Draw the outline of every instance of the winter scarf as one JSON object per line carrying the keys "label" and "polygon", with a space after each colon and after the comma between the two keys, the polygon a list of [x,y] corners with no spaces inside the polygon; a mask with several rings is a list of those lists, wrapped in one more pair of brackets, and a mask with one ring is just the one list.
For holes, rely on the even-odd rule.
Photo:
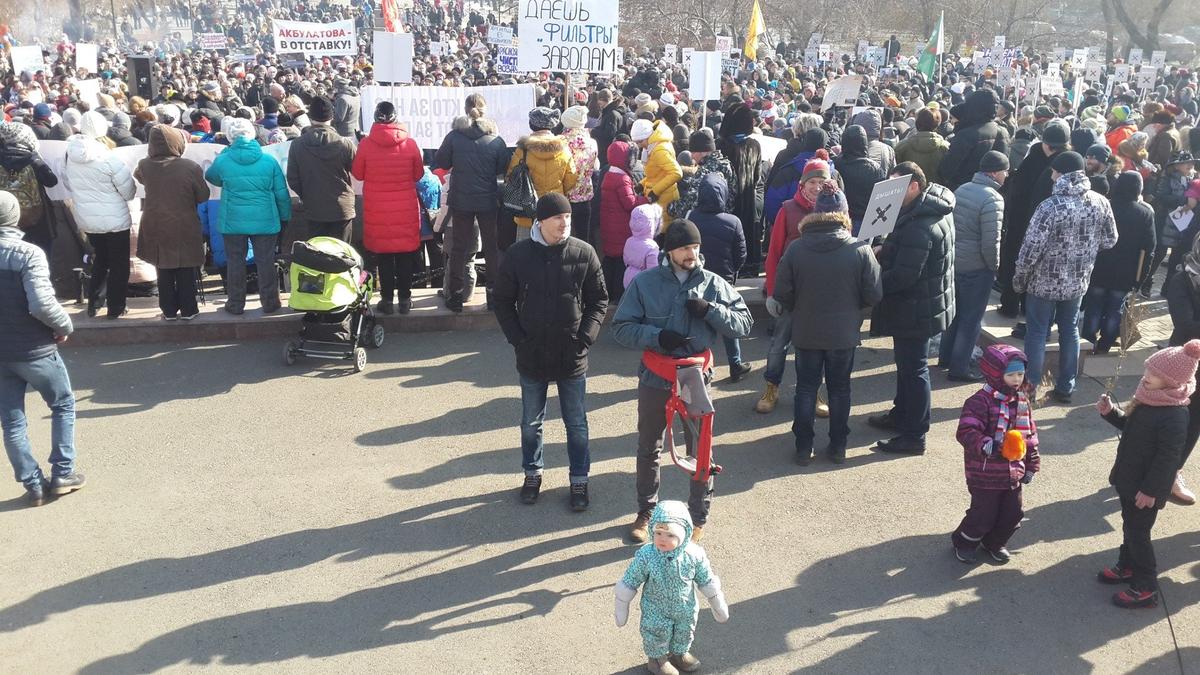
{"label": "winter scarf", "polygon": [[1195,390],[1196,384],[1194,379],[1175,388],[1166,388],[1151,390],[1146,388],[1144,380],[1140,381],[1133,396],[1139,404],[1157,407],[1187,406],[1191,395]]}
{"label": "winter scarf", "polygon": [[[997,402],[999,413],[997,417],[996,429],[993,435],[995,447],[999,448],[1003,442],[1005,433],[1010,430],[1020,431],[1023,438],[1028,436],[1032,431],[1029,400],[1026,394],[1019,390],[1012,394],[1007,394],[994,388],[989,384],[985,384],[982,389]],[[1015,421],[1012,417],[1011,406],[1014,401],[1017,405]]]}

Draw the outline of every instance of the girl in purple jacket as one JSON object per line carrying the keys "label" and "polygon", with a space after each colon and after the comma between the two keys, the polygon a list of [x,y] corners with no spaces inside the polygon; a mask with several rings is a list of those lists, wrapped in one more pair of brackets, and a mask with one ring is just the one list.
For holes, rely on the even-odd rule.
{"label": "girl in purple jacket", "polygon": [[[956,437],[964,449],[965,475],[971,502],[965,517],[952,535],[956,558],[970,565],[977,562],[977,551],[980,546],[998,564],[1008,563],[1009,557],[1005,544],[1018,527],[1023,516],[1022,486],[1031,482],[1034,474],[1040,470],[1037,435],[1025,386],[1026,355],[1014,347],[1004,344],[987,347],[979,363],[986,381],[984,387],[969,398],[963,406]],[[1015,430],[1026,440],[1024,458],[1009,460],[1002,456],[1005,434]]]}

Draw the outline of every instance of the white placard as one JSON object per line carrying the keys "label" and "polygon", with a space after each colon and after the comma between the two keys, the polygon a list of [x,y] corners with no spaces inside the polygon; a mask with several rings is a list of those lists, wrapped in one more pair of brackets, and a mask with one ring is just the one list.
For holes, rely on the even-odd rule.
{"label": "white placard", "polygon": [[[57,176],[65,176],[66,166],[67,141],[39,141],[38,146],[39,155]],[[210,143],[187,143],[184,147],[183,157],[197,162],[205,172],[211,165],[215,158],[226,146]],[[139,161],[147,156],[148,148],[147,144],[116,148],[110,152],[126,165],[131,174],[136,170]],[[46,189],[48,198],[54,201],[66,200],[72,196],[64,181],[60,180],[56,186]],[[145,196],[144,187],[141,183],[137,183],[137,195],[129,204],[140,212],[138,201]],[[211,199],[220,199],[220,189],[210,184]]]}
{"label": "white placard", "polygon": [[276,53],[302,53],[308,56],[353,56],[357,54],[357,42],[355,24],[353,19],[324,23],[319,23],[279,20],[272,20],[272,31]]}
{"label": "white placard", "polygon": [[1061,68],[1059,63],[1055,62],[1051,62],[1046,65],[1045,75],[1061,76]]}
{"label": "white placard", "polygon": [[820,44],[818,47],[818,59],[820,62],[829,63],[832,59],[832,49],[830,45],[826,44]]}
{"label": "white placard", "polygon": [[429,44],[429,50],[431,55],[441,57],[446,57],[451,54],[450,43],[445,42],[431,41]]}
{"label": "white placard", "polygon": [[1013,86],[1015,82],[1015,73],[1013,68],[1009,67],[1001,67],[996,72],[996,84],[1003,90]]}
{"label": "white placard", "polygon": [[809,40],[807,44],[807,48],[817,48],[823,39],[823,33],[817,32],[813,32],[810,36]]}
{"label": "white placard", "polygon": [[364,133],[369,132],[375,107],[379,100],[390,100],[396,107],[398,121],[406,125],[412,138],[424,149],[437,149],[456,118],[462,114],[464,100],[467,95],[477,93],[483,95],[488,105],[488,118],[496,123],[500,134],[511,147],[521,137],[528,134],[528,113],[535,105],[536,88],[533,84],[463,87],[414,86],[394,87],[368,85],[361,88],[361,114]]}
{"label": "white placard", "polygon": [[1094,61],[1087,63],[1085,79],[1092,83],[1099,83],[1102,79],[1105,72],[1105,64],[1101,62]]}
{"label": "white placard", "polygon": [[14,72],[18,74],[25,72],[34,73],[45,70],[45,63],[42,52],[41,47],[36,45],[29,46],[11,46],[9,50]]}
{"label": "white placard", "polygon": [[101,89],[101,79],[87,79],[85,80],[77,80],[74,85],[78,93],[79,99],[87,103],[92,110],[100,107],[98,96]]}
{"label": "white placard", "polygon": [[469,50],[469,54],[476,54],[485,55],[489,53],[488,47],[480,40],[476,40],[472,45]]}
{"label": "white placard", "polygon": [[518,59],[518,47],[510,45],[497,45],[497,73],[501,74],[514,75],[520,72],[517,65]]}
{"label": "white placard", "polygon": [[912,176],[904,175],[875,183],[857,237],[861,241],[889,234],[894,229],[901,206]]}
{"label": "white placard", "polygon": [[1144,58],[1143,53],[1144,55],[1143,49],[1139,48],[1130,48],[1129,53],[1128,64],[1132,66],[1138,66],[1142,65]]}
{"label": "white placard", "polygon": [[1043,96],[1062,96],[1066,94],[1062,79],[1058,74],[1049,74],[1040,77],[1040,94]]}
{"label": "white placard", "polygon": [[736,77],[741,67],[740,59],[736,58],[732,58],[722,57],[722,71]]}
{"label": "white placard", "polygon": [[887,48],[882,46],[876,47],[868,47],[866,61],[878,67],[882,67],[886,63],[887,55]]}
{"label": "white placard", "polygon": [[864,59],[866,55],[865,51],[870,47],[868,40],[860,39],[857,44],[856,51],[856,56]]}
{"label": "white placard", "polygon": [[75,48],[75,58],[76,68],[86,69],[88,73],[98,73],[98,45],[91,43],[76,43]]}
{"label": "white placard", "polygon": [[1139,90],[1145,91],[1154,89],[1158,74],[1157,70],[1149,65],[1145,65],[1138,70],[1136,85]]}
{"label": "white placard", "polygon": [[664,44],[664,61],[670,64],[675,64],[677,61],[677,45],[671,44]]}
{"label": "white placard", "polygon": [[715,37],[715,42],[714,51],[725,53],[727,53],[733,50],[733,37],[730,36],[719,35]]}
{"label": "white placard", "polygon": [[1164,50],[1152,51],[1150,64],[1157,70],[1161,70],[1165,67],[1166,61],[1166,53]]}
{"label": "white placard", "polygon": [[690,68],[691,60],[696,49],[690,47],[686,47],[682,49],[682,56],[681,61],[682,65],[686,68]]}
{"label": "white placard", "polygon": [[811,68],[815,68],[819,67],[819,51],[815,48],[809,48],[804,51],[804,64]]}
{"label": "white placard", "polygon": [[1059,47],[1061,48],[1054,48],[1053,53],[1053,57],[1055,61],[1062,62],[1066,60],[1067,54],[1067,49]]}
{"label": "white placard", "polygon": [[375,71],[375,79],[380,82],[397,83],[411,83],[413,79],[413,35],[409,33],[396,33],[375,31],[373,37],[373,60]]}
{"label": "white placard", "polygon": [[720,82],[723,58],[721,52],[715,51],[711,52],[693,52],[691,56],[691,62],[689,74],[689,96],[693,102],[720,99]]}
{"label": "white placard", "polygon": [[1088,60],[1089,50],[1085,48],[1083,49],[1075,49],[1072,54],[1071,63],[1073,71],[1078,72],[1085,68]]}
{"label": "white placard", "polygon": [[1173,226],[1180,232],[1185,232],[1190,225],[1194,216],[1194,211],[1185,211],[1181,209],[1177,209],[1169,213],[1169,218]]}
{"label": "white placard", "polygon": [[863,82],[863,77],[858,75],[852,75],[838,78],[828,85],[823,98],[821,109],[825,111],[833,107],[852,106],[857,101]]}
{"label": "white placard", "polygon": [[621,63],[618,49],[619,5],[618,0],[574,0],[570,2],[553,1],[521,3],[518,27],[520,38],[518,64],[523,72],[553,71],[558,72],[613,73]]}
{"label": "white placard", "polygon": [[487,40],[489,44],[504,45],[512,45],[513,33],[512,28],[498,25],[489,25],[487,32]]}
{"label": "white placard", "polygon": [[998,50],[1003,50],[1006,46],[1006,35],[996,35],[994,38],[993,49]]}
{"label": "white placard", "polygon": [[225,33],[199,33],[197,36],[197,42],[200,49],[205,51],[228,49],[228,44]]}
{"label": "white placard", "polygon": [[1111,81],[1124,83],[1129,81],[1131,70],[1130,64],[1117,64],[1114,68],[1114,73]]}

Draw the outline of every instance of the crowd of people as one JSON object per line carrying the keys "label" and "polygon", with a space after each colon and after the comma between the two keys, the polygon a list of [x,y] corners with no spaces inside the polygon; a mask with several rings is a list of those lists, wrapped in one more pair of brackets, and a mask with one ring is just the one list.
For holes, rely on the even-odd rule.
{"label": "crowd of people", "polygon": [[[1123,312],[1135,297],[1150,298],[1159,266],[1174,326],[1171,347],[1152,357],[1133,404],[1122,413],[1106,397],[1097,405],[1108,420],[1125,429],[1113,474],[1126,524],[1120,562],[1100,580],[1132,583],[1116,604],[1143,607],[1157,601],[1150,527],[1165,503],[1194,504],[1181,472],[1200,434],[1200,397],[1194,394],[1200,334],[1200,232],[1196,74],[1181,66],[1165,67],[1152,91],[1073,86],[1082,75],[1062,66],[1073,99],[999,86],[996,69],[966,60],[948,63],[939,80],[917,71],[890,42],[886,69],[850,57],[813,67],[786,46],[723,77],[719,99],[691,100],[684,67],[632,49],[621,71],[571,86],[567,73],[501,74],[493,48],[475,49],[496,17],[420,1],[404,20],[417,37],[413,81],[451,86],[533,81],[538,91],[525,136],[503,139],[483,96],[464,89],[463,108],[438,148],[419,148],[392,102],[379,101],[363,134],[358,86],[375,82],[368,54],[289,63],[269,50],[264,29],[271,17],[369,20],[371,7],[290,9],[244,1],[233,10],[206,7],[194,21],[204,30],[222,30],[249,58],[196,51],[158,54],[154,66],[161,88],[148,97],[130,94],[116,45],[101,54],[97,106],[81,99],[69,41],[46,72],[12,74],[4,81],[0,157],[13,195],[0,204],[0,265],[38,280],[21,287],[4,281],[5,318],[21,328],[0,338],[6,447],[33,503],[73,487],[72,401],[54,346],[72,331],[46,282],[46,262],[79,231],[90,263],[88,314],[124,315],[132,259],[155,267],[162,320],[191,320],[204,267],[219,267],[229,295],[224,310],[241,315],[253,280],[265,314],[281,308],[274,258],[298,208],[307,223],[290,237],[333,236],[364,247],[380,279],[379,313],[409,312],[414,283],[438,288],[445,308],[460,313],[479,283],[515,355],[521,388],[522,502],[536,503],[543,477],[542,427],[549,383],[556,383],[567,431],[571,509],[588,508],[587,358],[613,305],[611,331],[618,344],[639,351],[635,542],[653,537],[666,409],[690,414],[710,381],[718,342],[733,382],[751,372],[739,346],[754,322],[736,283],[762,275],[771,335],[758,414],[776,409],[789,347],[795,352],[794,438],[797,462],[807,466],[817,454],[814,416],[830,417],[826,458],[841,464],[849,446],[852,373],[864,312],[870,312],[870,336],[891,337],[896,374],[894,406],[868,423],[893,435],[873,448],[884,453],[923,455],[930,426],[930,351],[951,381],[980,383],[959,421],[972,508],[952,537],[958,559],[974,563],[980,549],[1001,563],[1021,515],[1021,490],[1041,468],[1033,409],[1042,402],[1072,403],[1082,335],[1100,355],[1119,345]],[[55,410],[54,479],[48,484],[29,452],[18,395],[28,382]],[[887,236],[859,239],[874,186],[896,177],[907,181],[899,214]],[[993,347],[976,357],[982,319],[997,289],[1002,315],[1027,320],[1013,327],[1025,348]],[[686,541],[700,542],[709,521],[713,477],[691,482]],[[855,106],[822,106],[829,84],[847,72],[864,75]],[[58,176],[38,157],[39,140],[67,141],[66,170]],[[207,170],[182,156],[187,142],[227,145]],[[685,377],[664,374],[693,367],[706,373],[701,392],[678,404]],[[148,143],[148,155],[132,172],[111,153],[116,146]],[[1043,372],[1052,325],[1058,326],[1058,374]],[[46,193],[61,181],[71,195],[72,209],[56,208]],[[1049,57],[1028,53],[1013,64],[1037,73]],[[139,183],[146,194],[138,225],[128,209]],[[285,167],[263,149],[290,141]],[[429,53],[432,41],[454,45],[448,58]]]}

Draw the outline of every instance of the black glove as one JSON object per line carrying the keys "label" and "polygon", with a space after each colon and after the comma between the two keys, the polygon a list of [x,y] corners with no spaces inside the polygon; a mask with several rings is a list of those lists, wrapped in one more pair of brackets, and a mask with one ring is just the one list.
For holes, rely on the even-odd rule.
{"label": "black glove", "polygon": [[702,319],[705,317],[709,310],[710,303],[702,298],[690,298],[684,303],[689,314],[695,318]]}
{"label": "black glove", "polygon": [[649,191],[646,196],[647,200],[652,204],[656,203],[658,201],[658,197],[653,191]]}
{"label": "black glove", "polygon": [[658,336],[658,342],[661,347],[668,352],[674,351],[679,348],[685,346],[688,341],[687,337],[676,332],[668,330],[661,330]]}
{"label": "black glove", "polygon": [[1027,485],[1032,482],[1034,477],[1034,473],[1027,471],[1026,472],[1020,481],[1022,484]]}

